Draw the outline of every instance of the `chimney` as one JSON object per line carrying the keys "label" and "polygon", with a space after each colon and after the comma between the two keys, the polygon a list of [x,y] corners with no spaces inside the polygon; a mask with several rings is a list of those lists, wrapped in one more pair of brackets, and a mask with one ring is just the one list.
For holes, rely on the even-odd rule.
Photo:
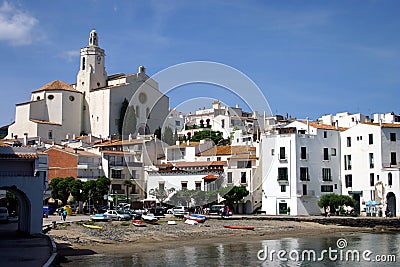
{"label": "chimney", "polygon": [[92,136],[90,132],[88,136],[89,136],[89,143],[92,143]]}
{"label": "chimney", "polygon": [[75,140],[76,138],[75,134],[73,134],[72,139]]}
{"label": "chimney", "polygon": [[130,133],[128,137],[128,141],[131,142],[132,140],[132,134]]}
{"label": "chimney", "polygon": [[145,73],[146,69],[144,66],[139,66],[138,71],[139,75],[141,73]]}
{"label": "chimney", "polygon": [[74,153],[77,154],[77,150],[79,149],[75,148],[74,149]]}
{"label": "chimney", "polygon": [[310,131],[309,121],[309,118],[307,117],[306,116],[307,130],[308,135]]}

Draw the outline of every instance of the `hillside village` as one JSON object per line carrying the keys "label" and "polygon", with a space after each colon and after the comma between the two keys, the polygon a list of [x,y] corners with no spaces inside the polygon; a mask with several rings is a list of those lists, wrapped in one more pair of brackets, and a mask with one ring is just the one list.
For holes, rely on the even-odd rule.
{"label": "hillside village", "polygon": [[[400,115],[391,112],[369,116],[346,112],[324,115],[316,120],[298,119],[280,115],[266,116],[263,110],[248,112],[237,106],[231,108],[218,99],[209,103],[209,107],[200,109],[188,114],[170,109],[168,97],[158,90],[158,83],[148,76],[144,67],[140,66],[137,73],[108,75],[105,70],[105,51],[99,47],[99,39],[96,31],[90,31],[88,46],[81,49],[80,65],[75,85],[55,80],[33,91],[29,101],[16,105],[15,123],[1,128],[4,139],[0,140],[1,148],[29,147],[37,149],[43,159],[47,154],[47,167],[45,177],[48,184],[53,179],[71,177],[86,182],[105,176],[112,181],[106,199],[112,206],[117,200],[132,202],[157,198],[152,191],[174,189],[164,200],[170,199],[176,191],[185,190],[211,191],[230,186],[243,186],[250,192],[235,209],[237,213],[264,213],[270,215],[287,214],[289,210],[291,215],[318,215],[322,212],[316,203],[325,194],[333,193],[351,196],[356,201],[355,212],[363,216],[376,215],[380,211],[389,211],[394,216],[400,214]],[[179,205],[199,205],[190,199],[185,203],[173,203]],[[223,201],[223,196],[217,195],[211,202],[216,203]],[[20,170],[16,169],[12,172],[18,177]],[[46,201],[51,196],[46,192]]]}

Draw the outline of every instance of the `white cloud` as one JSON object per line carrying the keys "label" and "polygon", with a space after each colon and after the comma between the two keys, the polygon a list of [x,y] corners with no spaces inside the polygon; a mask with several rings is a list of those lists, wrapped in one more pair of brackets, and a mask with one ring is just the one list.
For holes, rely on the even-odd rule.
{"label": "white cloud", "polygon": [[80,54],[80,50],[68,50],[70,51],[66,51],[61,54],[60,57],[64,59],[68,62],[72,62],[75,61],[76,58],[79,58]]}
{"label": "white cloud", "polygon": [[28,13],[18,8],[6,1],[4,1],[0,7],[0,41],[5,41],[10,43],[13,45],[28,45],[32,43],[36,38],[33,29],[37,25],[38,21],[37,19]]}

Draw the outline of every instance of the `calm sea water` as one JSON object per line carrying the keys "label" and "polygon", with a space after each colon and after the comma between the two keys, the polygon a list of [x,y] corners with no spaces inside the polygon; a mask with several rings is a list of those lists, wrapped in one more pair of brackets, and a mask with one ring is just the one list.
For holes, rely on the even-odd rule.
{"label": "calm sea water", "polygon": [[[134,253],[130,256],[120,257],[99,254],[86,256],[67,257],[71,261],[61,266],[191,266],[381,266],[400,266],[400,233],[348,233],[344,234],[330,234],[297,238],[284,238],[276,240],[251,241],[215,243],[204,245],[189,245],[167,249],[153,250],[148,252]],[[280,258],[278,258],[278,251],[281,251]],[[359,254],[359,261],[356,259]]]}

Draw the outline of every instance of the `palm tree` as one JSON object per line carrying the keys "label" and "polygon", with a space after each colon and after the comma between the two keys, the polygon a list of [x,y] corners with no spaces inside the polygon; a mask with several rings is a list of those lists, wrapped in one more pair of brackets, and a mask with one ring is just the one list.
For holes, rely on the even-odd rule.
{"label": "palm tree", "polygon": [[133,186],[133,184],[131,180],[125,180],[123,183],[124,186],[125,184],[126,188],[126,200],[128,204],[130,204],[129,201],[129,187]]}

